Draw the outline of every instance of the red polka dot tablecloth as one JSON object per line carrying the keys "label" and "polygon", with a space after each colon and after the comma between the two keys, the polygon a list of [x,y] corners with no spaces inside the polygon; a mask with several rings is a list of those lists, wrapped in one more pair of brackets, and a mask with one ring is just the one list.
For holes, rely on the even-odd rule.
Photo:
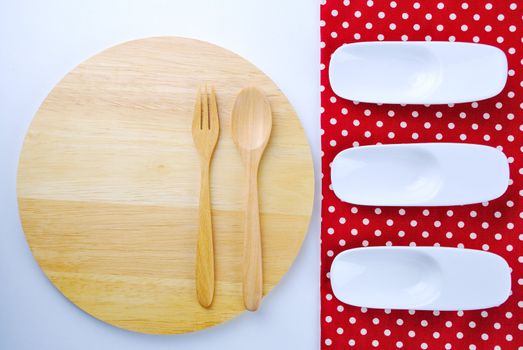
{"label": "red polka dot tablecloth", "polygon": [[[516,0],[421,1],[403,0],[322,0],[321,5],[321,83],[322,167],[321,294],[321,349],[510,349],[523,349],[523,267],[522,245],[523,232],[523,3]],[[444,312],[385,310],[358,308],[341,303],[332,294],[328,273],[334,257],[344,250],[358,246],[440,246],[479,249],[499,254],[507,260],[512,270],[512,294],[501,307],[473,311]],[[489,145],[503,150],[510,162],[511,179],[508,190],[502,197],[490,202],[465,206],[420,208],[414,207],[370,207],[353,205],[340,201],[331,190],[330,165],[335,155],[346,148],[378,143],[463,142]],[[378,105],[353,102],[339,98],[331,90],[328,78],[328,64],[332,53],[345,42],[378,41],[457,41],[482,43],[497,46],[507,54],[509,68],[507,85],[499,95],[490,99],[471,103],[450,105]]]}

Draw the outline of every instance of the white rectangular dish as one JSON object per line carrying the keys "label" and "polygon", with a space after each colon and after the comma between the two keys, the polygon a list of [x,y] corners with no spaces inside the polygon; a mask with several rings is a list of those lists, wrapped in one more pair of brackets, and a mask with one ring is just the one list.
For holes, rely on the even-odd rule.
{"label": "white rectangular dish", "polygon": [[337,197],[346,202],[361,205],[386,206],[440,206],[461,205],[484,202],[497,198],[506,191],[509,181],[509,170],[508,161],[504,153],[495,148],[482,145],[453,143],[421,143],[417,144],[399,144],[368,146],[346,149],[337,155],[331,165],[331,174],[332,188]]}
{"label": "white rectangular dish", "polygon": [[498,306],[507,300],[511,287],[510,269],[506,261],[498,255],[478,250],[434,247],[370,247],[347,250],[337,255],[332,264],[330,272],[330,278],[333,292],[337,299],[347,304],[362,307],[392,309],[435,310],[445,311],[481,309]]}
{"label": "white rectangular dish", "polygon": [[399,104],[444,104],[477,101],[497,95],[504,88],[507,78],[507,60],[505,54],[498,48],[489,45],[458,42],[363,42],[342,45],[332,55],[329,67],[329,80],[334,93],[343,98],[363,102]]}

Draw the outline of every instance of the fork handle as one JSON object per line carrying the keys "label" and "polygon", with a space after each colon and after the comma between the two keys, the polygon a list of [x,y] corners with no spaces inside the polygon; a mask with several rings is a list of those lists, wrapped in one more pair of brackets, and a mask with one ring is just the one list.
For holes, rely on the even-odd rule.
{"label": "fork handle", "polygon": [[248,186],[248,191],[244,225],[244,252],[243,275],[243,296],[246,309],[250,311],[256,311],[259,307],[261,301],[263,289],[262,262],[262,253],[258,193],[258,184],[257,182],[258,164],[254,164],[249,167],[247,176]]}
{"label": "fork handle", "polygon": [[211,216],[210,187],[210,160],[202,161],[201,168],[200,195],[199,210],[199,225],[196,256],[196,290],[199,303],[204,307],[209,307],[212,302],[214,294],[214,264],[213,241],[212,221]]}

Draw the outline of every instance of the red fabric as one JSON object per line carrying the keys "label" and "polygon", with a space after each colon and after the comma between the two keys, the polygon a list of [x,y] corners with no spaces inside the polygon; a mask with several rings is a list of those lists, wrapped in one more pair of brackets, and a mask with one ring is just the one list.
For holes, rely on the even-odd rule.
{"label": "red fabric", "polygon": [[[522,344],[523,271],[522,266],[523,212],[523,67],[522,22],[523,4],[515,0],[510,1],[412,1],[322,0],[321,21],[322,147],[323,153],[321,257],[321,349],[518,349]],[[502,306],[485,310],[458,312],[399,311],[362,309],[343,304],[332,295],[328,274],[333,258],[339,253],[349,248],[386,245],[402,246],[415,245],[422,246],[442,246],[481,249],[499,254],[508,261],[512,269],[512,295]],[[512,183],[502,197],[487,203],[463,206],[426,208],[371,207],[357,206],[341,202],[330,189],[330,163],[338,152],[353,146],[388,143],[440,142],[476,143],[499,147],[509,157]],[[509,66],[509,77],[505,89],[496,97],[474,103],[432,106],[359,104],[337,97],[330,88],[328,77],[328,64],[333,51],[344,43],[377,40],[395,41],[402,40],[416,41],[423,40],[477,42],[497,46],[507,54]]]}

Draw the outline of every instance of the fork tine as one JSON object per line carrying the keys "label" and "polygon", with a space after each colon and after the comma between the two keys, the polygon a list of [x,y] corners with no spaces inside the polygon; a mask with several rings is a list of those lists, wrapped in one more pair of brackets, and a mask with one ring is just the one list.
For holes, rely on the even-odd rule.
{"label": "fork tine", "polygon": [[195,104],[194,112],[193,117],[193,129],[202,129],[202,119],[201,104],[202,106],[201,99],[201,92],[199,87],[198,89]]}
{"label": "fork tine", "polygon": [[211,87],[210,98],[210,104],[209,102],[210,108],[210,117],[211,127],[216,129],[219,128],[219,120],[217,102],[214,87]]}
{"label": "fork tine", "polygon": [[202,121],[202,129],[206,129],[204,128],[210,129],[209,111],[208,98],[207,85],[205,85],[202,102],[203,106]]}

